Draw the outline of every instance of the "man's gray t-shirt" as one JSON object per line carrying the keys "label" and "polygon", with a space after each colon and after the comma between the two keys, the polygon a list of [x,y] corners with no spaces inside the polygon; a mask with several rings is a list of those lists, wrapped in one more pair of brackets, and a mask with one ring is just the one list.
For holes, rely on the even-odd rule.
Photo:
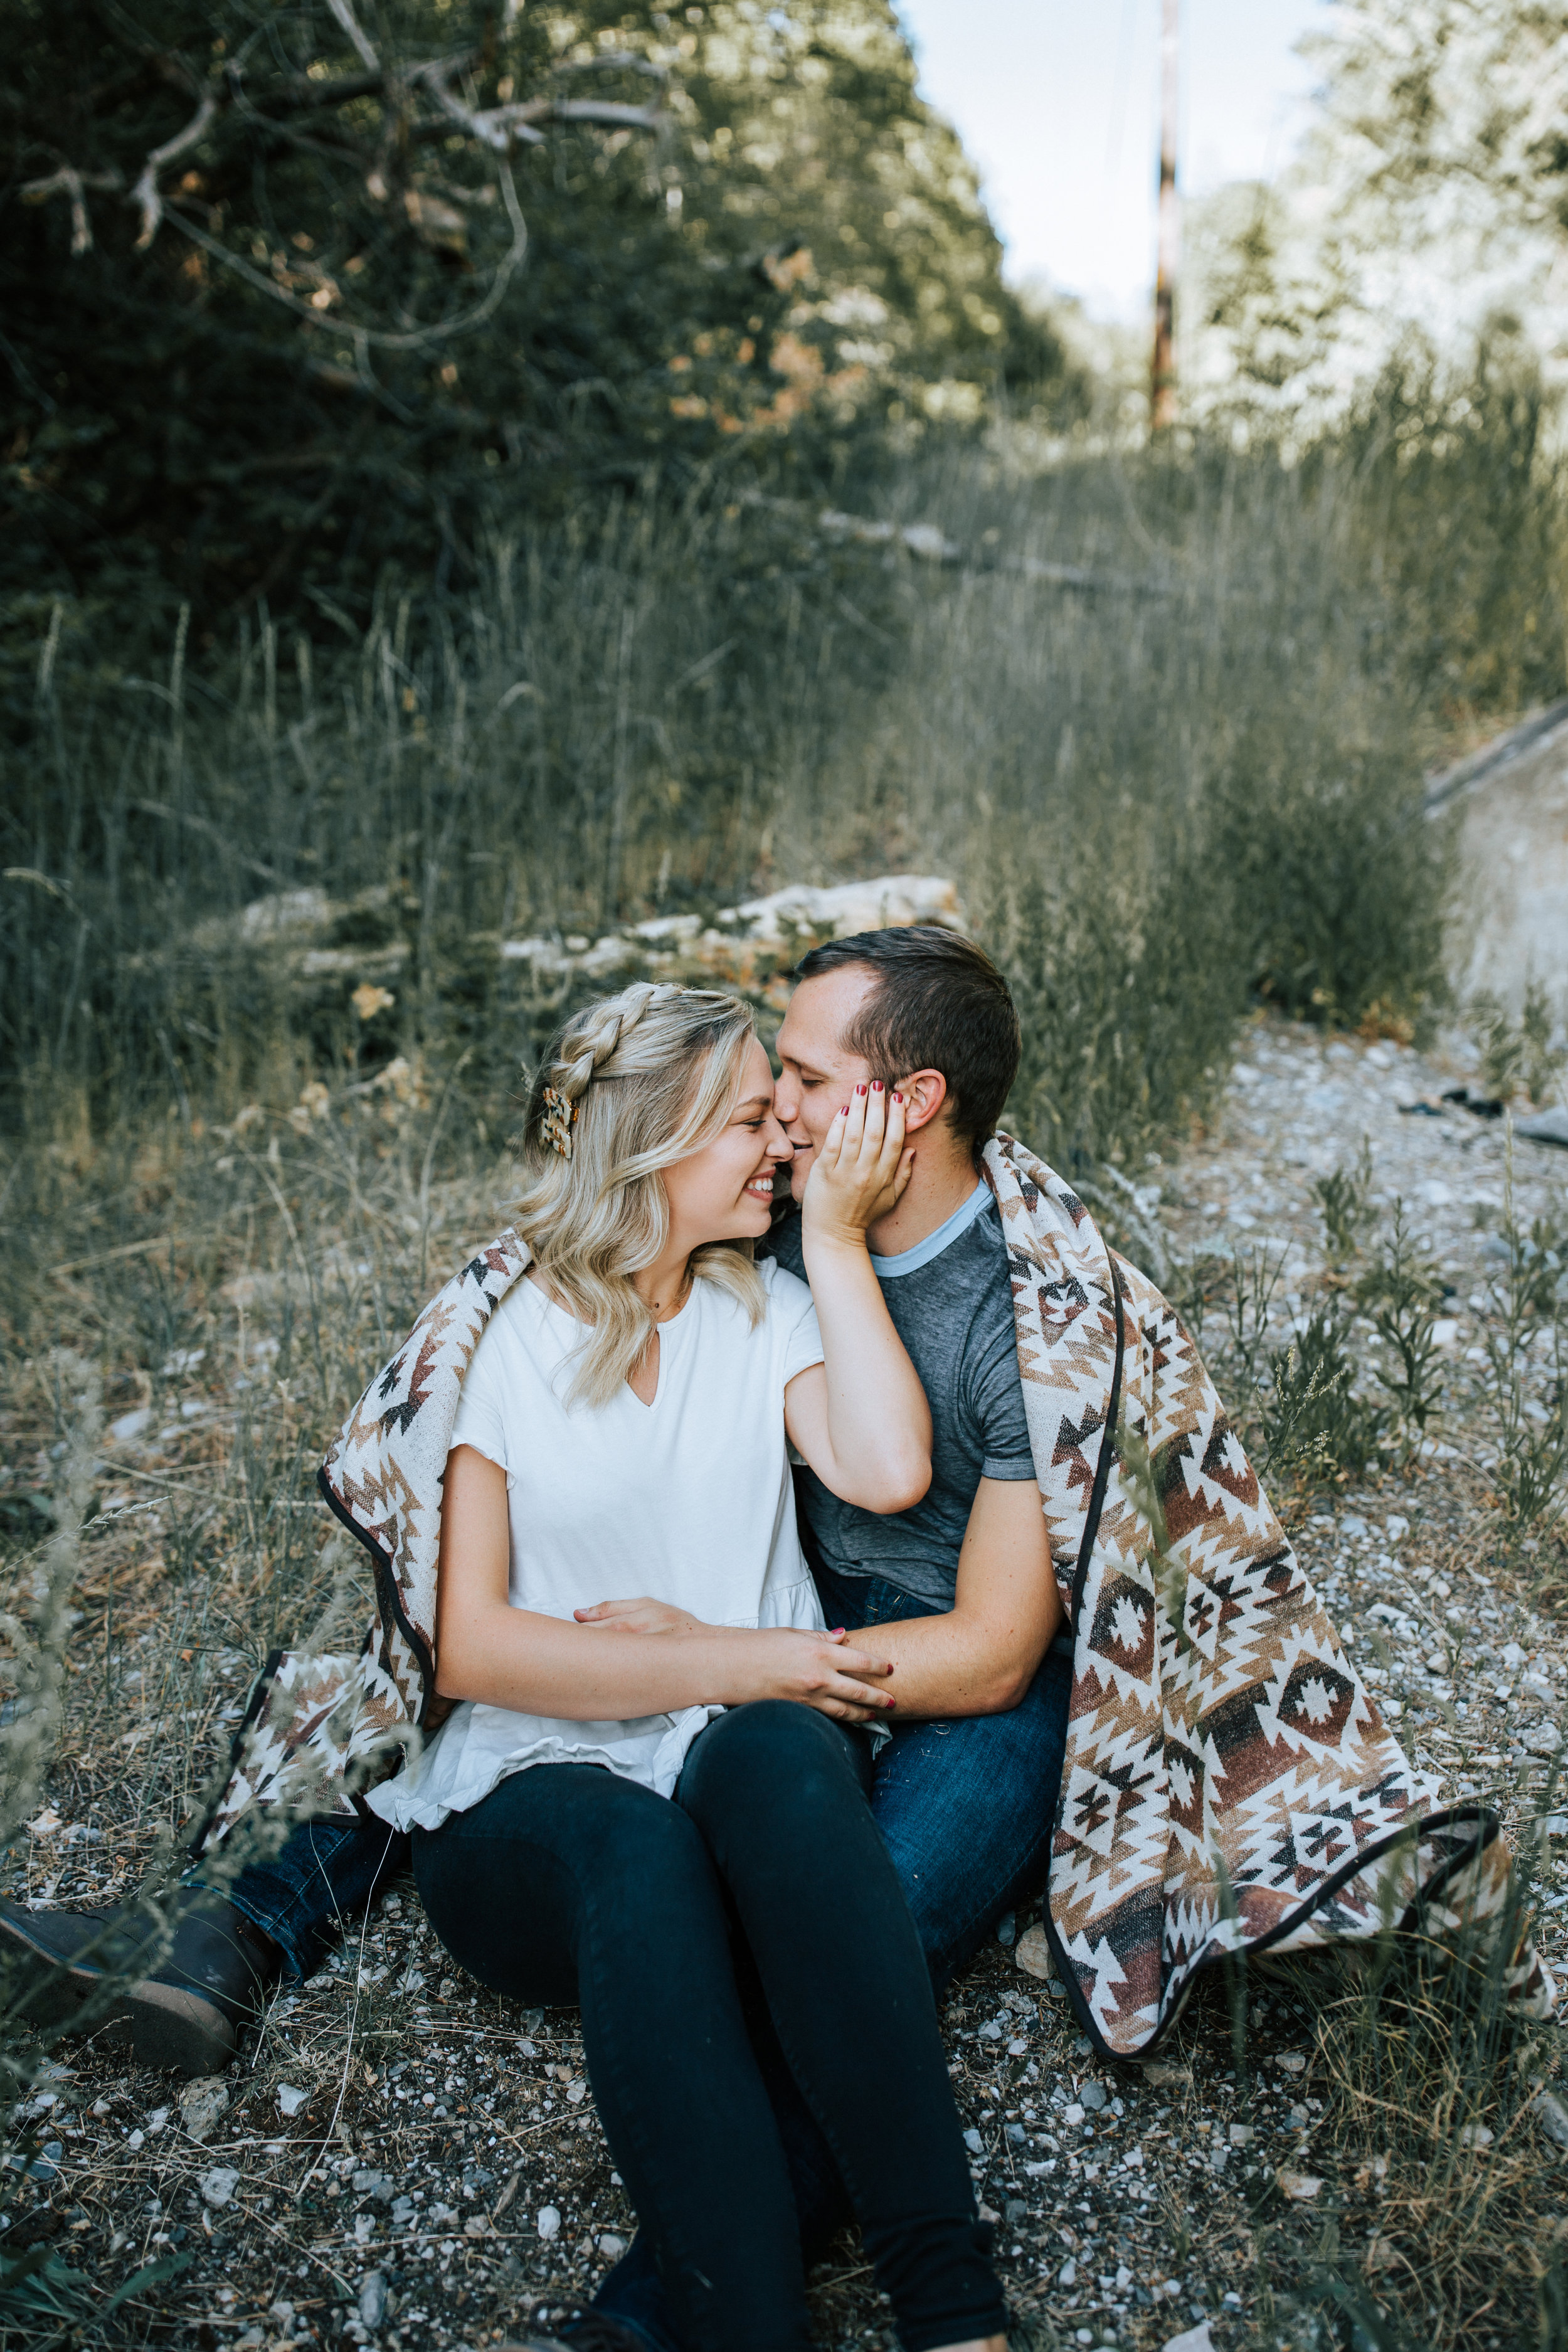
{"label": "man's gray t-shirt", "polygon": [[[877,1576],[942,1612],[953,1606],[960,1549],[981,1477],[1018,1482],[1035,1476],[1018,1369],[1011,1285],[998,1209],[983,1179],[969,1200],[925,1241],[894,1258],[871,1257],[889,1313],[929,1400],[933,1431],[931,1485],[921,1503],[903,1512],[882,1517],[840,1500],[807,1467],[799,1473],[800,1501],[825,1566],[847,1575]],[[805,1280],[799,1213],[791,1212],[759,1247]]]}

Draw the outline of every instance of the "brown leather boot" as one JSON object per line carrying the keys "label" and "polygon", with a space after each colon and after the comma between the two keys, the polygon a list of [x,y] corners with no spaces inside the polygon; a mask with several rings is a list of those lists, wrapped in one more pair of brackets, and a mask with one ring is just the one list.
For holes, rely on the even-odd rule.
{"label": "brown leather boot", "polygon": [[236,2054],[239,2033],[257,2012],[283,1966],[278,1948],[232,1905],[205,1890],[181,1888],[169,1899],[163,1916],[150,1906],[121,1905],[100,1910],[33,1910],[0,1902],[0,1966],[18,2024],[96,2032],[107,2026],[115,2039],[131,2039],[139,2064],[195,2075],[220,2072]]}

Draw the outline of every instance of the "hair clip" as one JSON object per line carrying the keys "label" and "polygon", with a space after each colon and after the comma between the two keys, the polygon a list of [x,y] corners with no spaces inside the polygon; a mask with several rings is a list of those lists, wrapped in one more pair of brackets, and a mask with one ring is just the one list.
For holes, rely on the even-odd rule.
{"label": "hair clip", "polygon": [[541,1122],[542,1134],[550,1146],[568,1161],[573,1156],[573,1130],[578,1113],[578,1106],[551,1086],[545,1086],[542,1090],[543,1108]]}

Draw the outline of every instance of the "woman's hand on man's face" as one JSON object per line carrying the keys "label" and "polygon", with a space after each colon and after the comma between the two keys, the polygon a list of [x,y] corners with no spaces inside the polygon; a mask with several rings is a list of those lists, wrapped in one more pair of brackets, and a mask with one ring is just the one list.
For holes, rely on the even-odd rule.
{"label": "woman's hand on man's face", "polygon": [[807,1231],[817,1240],[863,1242],[868,1229],[891,1212],[902,1195],[913,1166],[914,1147],[905,1145],[905,1106],[901,1093],[886,1091],[879,1081],[857,1087],[849,1100],[836,1116],[815,1159],[804,1197],[803,1218]]}

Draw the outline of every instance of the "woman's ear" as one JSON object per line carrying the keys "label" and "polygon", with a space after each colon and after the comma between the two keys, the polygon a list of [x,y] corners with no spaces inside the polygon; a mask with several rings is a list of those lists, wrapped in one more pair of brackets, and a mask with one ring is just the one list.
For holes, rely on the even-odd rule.
{"label": "woman's ear", "polygon": [[927,1126],[939,1115],[946,1100],[948,1087],[943,1073],[927,1068],[898,1081],[899,1090],[904,1095],[906,1108],[906,1132],[911,1134]]}

